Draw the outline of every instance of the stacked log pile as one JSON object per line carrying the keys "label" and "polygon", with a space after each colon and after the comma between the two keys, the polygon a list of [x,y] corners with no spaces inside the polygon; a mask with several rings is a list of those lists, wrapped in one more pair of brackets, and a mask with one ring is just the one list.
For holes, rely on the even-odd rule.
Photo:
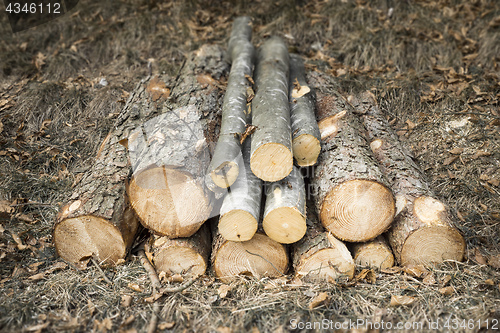
{"label": "stacked log pile", "polygon": [[[206,45],[189,56],[170,92],[161,76],[145,79],[131,95],[112,131],[103,144],[94,164],[75,187],[70,201],[62,208],[54,228],[54,239],[58,255],[80,267],[93,257],[103,264],[123,263],[141,223],[152,233],[144,246],[158,273],[196,277],[204,274],[209,265],[221,281],[228,281],[236,276],[277,277],[286,274],[290,265],[296,277],[311,281],[353,278],[356,265],[385,269],[397,262],[401,265],[441,263],[445,260],[462,260],[465,244],[461,235],[452,225],[446,205],[437,199],[410,155],[406,152],[369,93],[347,99],[338,92],[333,77],[314,71],[306,76],[303,61],[298,55],[289,55],[286,43],[279,37],[268,38],[255,53],[251,40],[251,20],[246,17],[236,18],[229,41],[227,65],[222,48]],[[227,88],[218,82],[228,73]]]}

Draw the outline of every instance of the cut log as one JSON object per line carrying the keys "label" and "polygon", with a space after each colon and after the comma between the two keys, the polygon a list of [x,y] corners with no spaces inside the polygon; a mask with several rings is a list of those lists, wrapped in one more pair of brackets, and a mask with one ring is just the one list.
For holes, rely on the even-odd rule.
{"label": "cut log", "polygon": [[293,255],[293,265],[296,276],[307,281],[315,282],[320,280],[333,281],[344,276],[353,279],[355,267],[351,254],[345,244],[336,238],[329,232],[325,230],[314,213],[309,211],[307,221],[307,231],[305,236],[298,242],[292,245]]}
{"label": "cut log", "polygon": [[365,139],[362,135],[362,125],[349,104],[335,89],[332,78],[317,72],[312,72],[309,78],[309,83],[315,87],[317,95],[317,117],[321,135],[322,145],[320,156],[311,181],[311,186],[320,220],[326,228],[336,237],[342,240],[353,242],[362,242],[375,238],[389,228],[393,219],[395,211],[395,201],[392,193]]}
{"label": "cut log", "polygon": [[247,111],[247,92],[251,88],[251,84],[248,78],[252,78],[254,63],[254,48],[250,42],[252,29],[251,22],[249,17],[239,17],[234,21],[228,47],[228,54],[232,64],[222,108],[222,117],[220,135],[210,164],[207,171],[206,181],[207,187],[219,196],[225,193],[224,189],[232,185],[237,178],[241,164],[241,151],[240,138],[245,131],[246,125],[250,123],[250,118]]}
{"label": "cut log", "polygon": [[383,235],[381,235],[371,241],[363,243],[352,243],[352,251],[356,265],[363,267],[369,267],[377,269],[386,269],[392,267],[394,264],[394,257],[392,251],[386,241]]}
{"label": "cut log", "polygon": [[289,57],[287,48],[283,40],[278,37],[271,37],[260,46],[255,76],[256,94],[252,101],[252,125],[257,126],[252,137],[251,160],[251,169],[256,176],[263,180],[272,182],[283,179],[291,172],[293,164],[293,156],[291,148],[291,139],[290,116],[288,96],[288,87]]}
{"label": "cut log", "polygon": [[130,172],[130,165],[128,164],[126,147],[119,143],[121,138],[126,136],[128,132],[138,124],[135,110],[130,108],[144,92],[143,85],[149,81],[149,77],[139,84],[137,89],[130,96],[113,129],[107,136],[100,147],[95,161],[76,184],[69,202],[61,208],[54,227],[53,238],[57,254],[64,259],[80,268],[84,268],[92,256],[104,265],[113,265],[123,262],[132,243],[140,225],[137,218],[125,197],[125,183]]}
{"label": "cut log", "polygon": [[[221,48],[214,46],[205,46],[190,56],[180,74],[169,100],[158,106],[161,114],[141,124],[128,136],[128,145],[133,173],[128,189],[131,204],[138,215],[142,224],[157,233],[172,238],[192,236],[210,216],[213,205],[213,195],[205,186],[205,172],[210,162],[211,145],[216,142],[219,124],[222,93],[217,82],[228,69],[228,65],[224,62]],[[131,106],[140,110],[146,105],[152,104],[151,100],[144,99]]]}
{"label": "cut log", "polygon": [[367,92],[357,98],[351,98],[351,102],[362,116],[367,132],[367,136],[371,143],[371,147],[383,170],[389,180],[396,199],[397,212],[394,224],[390,230],[388,236],[391,246],[400,265],[441,263],[446,260],[462,261],[465,249],[465,243],[463,237],[452,225],[450,215],[445,204],[437,199],[423,173],[415,162],[408,148],[403,145],[388,123],[378,106],[374,97],[371,93]]}
{"label": "cut log", "polygon": [[263,228],[266,234],[272,239],[280,243],[287,244],[293,243],[301,239],[306,232],[306,197],[304,181],[299,169],[294,166],[292,172],[285,178],[277,182],[266,184],[266,197],[263,221]]}
{"label": "cut log", "polygon": [[284,275],[288,267],[288,254],[285,246],[271,239],[258,231],[250,241],[234,242],[223,239],[219,233],[215,232],[212,248],[212,267],[217,278],[226,283],[231,281],[235,277],[241,275],[250,276],[258,278],[267,277],[278,277]]}
{"label": "cut log", "polygon": [[185,278],[196,278],[204,274],[208,265],[208,261],[211,248],[211,240],[210,229],[206,222],[195,234],[187,238],[170,239],[166,236],[152,235],[147,244],[146,250],[152,254],[152,260],[158,274],[161,276],[163,271],[166,276],[171,276],[175,274],[179,274]]}
{"label": "cut log", "polygon": [[313,166],[316,162],[321,149],[320,142],[320,134],[315,114],[315,103],[312,90],[307,84],[305,77],[305,72],[303,60],[299,55],[290,54],[290,75],[289,92],[291,125],[292,137],[292,148],[294,157],[298,165],[302,167]]}
{"label": "cut log", "polygon": [[249,241],[257,231],[261,208],[262,186],[262,181],[254,175],[250,169],[250,149],[251,147],[250,140],[246,140],[243,144],[243,159],[244,163],[237,180],[230,188],[230,192],[224,198],[220,211],[220,218],[218,226],[219,231],[223,238],[230,241]]}

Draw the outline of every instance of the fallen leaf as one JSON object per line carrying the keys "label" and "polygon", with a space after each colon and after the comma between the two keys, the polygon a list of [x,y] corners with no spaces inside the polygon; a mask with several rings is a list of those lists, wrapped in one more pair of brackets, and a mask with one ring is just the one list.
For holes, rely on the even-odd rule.
{"label": "fallen leaf", "polygon": [[404,272],[415,277],[420,278],[425,276],[429,274],[430,272],[422,265],[408,265],[403,268]]}
{"label": "fallen leaf", "polygon": [[449,286],[439,289],[439,292],[443,295],[448,296],[453,294],[454,292],[454,288],[450,286]]}
{"label": "fallen leaf", "polygon": [[11,234],[13,238],[16,243],[19,250],[23,250],[27,248],[27,246],[23,244],[22,240],[20,238],[16,233],[12,232]]}
{"label": "fallen leaf", "polygon": [[217,291],[220,298],[225,298],[230,290],[232,289],[230,285],[228,285],[224,284],[220,286]]}
{"label": "fallen leaf", "polygon": [[138,284],[130,283],[128,284],[128,288],[129,288],[137,292],[142,292],[142,290]]}
{"label": "fallen leaf", "polygon": [[464,150],[464,148],[455,148],[451,150],[450,149],[449,153],[457,155],[461,154]]}
{"label": "fallen leaf", "polygon": [[161,81],[156,75],[149,83],[146,90],[150,94],[153,101],[157,101],[161,98],[167,99],[169,97],[170,93],[170,89],[166,87],[166,86],[165,82]]}
{"label": "fallen leaf", "polygon": [[173,322],[165,322],[167,323],[163,323],[158,325],[158,329],[161,330],[172,329],[175,325],[177,323]]}
{"label": "fallen leaf", "polygon": [[356,275],[355,279],[359,281],[361,280],[365,280],[370,283],[372,284],[376,282],[376,276],[375,272],[371,269],[363,269],[360,273]]}
{"label": "fallen leaf", "polygon": [[0,217],[3,218],[8,218],[14,213],[15,209],[11,206],[11,202],[4,200],[0,200]]}
{"label": "fallen leaf", "polygon": [[489,152],[488,152],[481,150],[477,150],[475,154],[470,158],[475,159],[476,159],[480,157],[489,156],[492,154]]}
{"label": "fallen leaf", "polygon": [[495,282],[491,279],[487,279],[486,281],[485,279],[485,284],[492,286],[496,285],[495,284]]}
{"label": "fallen leaf", "polygon": [[487,265],[487,261],[485,256],[482,254],[478,248],[476,248],[475,251],[474,259],[475,259],[477,263],[483,265]]}
{"label": "fallen leaf", "polygon": [[500,255],[491,255],[488,259],[488,265],[495,268],[500,269]]}
{"label": "fallen leaf", "polygon": [[391,298],[390,306],[405,306],[413,304],[416,300],[416,297],[408,296],[392,295]]}
{"label": "fallen leaf", "polygon": [[309,304],[308,308],[312,310],[313,309],[323,304],[328,301],[329,298],[327,293],[326,292],[322,292],[319,294],[313,299],[311,301]]}
{"label": "fallen leaf", "polygon": [[436,281],[433,275],[434,274],[429,274],[422,280],[423,282],[424,283],[429,285],[436,284]]}
{"label": "fallen leaf", "polygon": [[42,279],[45,275],[45,272],[41,272],[43,273],[39,273],[31,276],[27,279],[34,281]]}
{"label": "fallen leaf", "polygon": [[443,163],[444,166],[450,165],[451,164],[458,159],[458,156],[451,156],[447,158],[446,158]]}
{"label": "fallen leaf", "polygon": [[132,300],[132,296],[128,295],[122,295],[121,300],[121,306],[124,307],[129,307],[131,304]]}
{"label": "fallen leaf", "polygon": [[411,130],[415,128],[416,126],[416,124],[410,120],[408,120],[410,119],[406,120],[406,124],[407,124],[409,130]]}

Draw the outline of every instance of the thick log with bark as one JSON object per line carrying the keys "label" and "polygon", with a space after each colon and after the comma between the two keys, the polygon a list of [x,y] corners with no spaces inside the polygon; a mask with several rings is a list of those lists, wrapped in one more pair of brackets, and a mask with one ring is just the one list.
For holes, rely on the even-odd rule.
{"label": "thick log with bark", "polygon": [[332,281],[346,275],[349,278],[353,278],[355,267],[353,259],[346,245],[324,229],[315,214],[310,212],[308,214],[306,235],[298,242],[292,245],[293,261],[293,265],[296,276],[307,281],[316,281],[321,280]]}
{"label": "thick log with bark", "polygon": [[392,267],[394,264],[394,257],[392,251],[386,241],[384,236],[382,235],[368,242],[362,243],[352,243],[352,251],[356,265],[364,267],[371,267],[377,269],[384,269]]}
{"label": "thick log with bark", "polygon": [[395,211],[395,200],[384,176],[380,170],[366,140],[362,135],[362,125],[349,104],[341,95],[337,93],[331,77],[313,71],[309,77],[309,83],[316,88],[317,98],[317,118],[321,134],[322,148],[314,174],[311,180],[311,186],[320,220],[323,224],[333,235],[342,240],[353,242],[367,241],[376,237],[388,229],[393,219]]}
{"label": "thick log with bark", "polygon": [[210,164],[207,171],[206,179],[206,183],[209,189],[213,191],[218,196],[225,192],[224,189],[232,185],[238,177],[239,170],[242,165],[241,156],[241,149],[240,138],[245,131],[246,125],[250,123],[250,118],[247,112],[247,93],[251,87],[250,79],[253,73],[254,61],[254,48],[250,42],[252,29],[251,22],[249,17],[239,17],[234,21],[228,47],[228,53],[231,63],[231,70],[229,76],[222,109],[222,117],[220,135]]}
{"label": "thick log with bark", "polygon": [[257,278],[268,277],[278,277],[284,275],[288,267],[288,254],[285,246],[273,240],[261,232],[257,232],[250,241],[236,242],[225,240],[215,229],[212,247],[212,265],[215,274],[222,282],[228,282],[238,275],[252,276]]}
{"label": "thick log with bark", "polygon": [[183,238],[171,239],[165,236],[156,235],[152,235],[147,243],[146,250],[152,254],[152,261],[158,274],[164,273],[168,276],[178,274],[184,277],[195,278],[204,274],[208,265],[208,262],[211,249],[211,241],[210,228],[206,222],[195,234],[187,238]]}
{"label": "thick log with bark", "polygon": [[388,234],[389,241],[396,257],[401,265],[441,263],[445,260],[453,260],[462,261],[465,249],[465,243],[463,237],[453,226],[448,209],[444,203],[438,200],[429,186],[425,176],[414,161],[409,149],[402,144],[379,108],[374,97],[371,93],[367,92],[355,98],[351,98],[351,102],[362,116],[367,132],[367,136],[371,143],[370,145],[384,172],[389,180],[396,199],[397,212],[394,223]]}
{"label": "thick log with bark", "polygon": [[[121,139],[126,137],[130,131],[141,123],[139,108],[131,108],[145,91],[144,87],[151,78],[146,78],[138,86],[130,96],[114,127],[102,143],[92,166],[86,171],[75,185],[69,202],[61,208],[56,221],[53,234],[53,240],[58,255],[79,267],[85,267],[92,256],[104,265],[113,265],[124,261],[126,255],[133,242],[137,231],[140,225],[126,198],[125,184],[130,172],[130,165],[128,164],[126,147],[120,143]],[[144,109],[144,114],[155,113],[150,109]]]}
{"label": "thick log with bark", "polygon": [[287,48],[283,40],[278,37],[272,37],[263,43],[259,50],[255,76],[256,94],[252,101],[252,123],[256,128],[252,136],[251,159],[251,169],[256,176],[263,180],[271,182],[281,180],[291,172],[293,164],[293,157],[291,143],[291,137],[290,116],[288,96],[288,87],[289,57]]}
{"label": "thick log with bark", "polygon": [[261,208],[262,186],[262,181],[253,174],[250,168],[250,140],[246,140],[243,144],[243,166],[235,183],[230,187],[230,191],[224,198],[220,211],[220,219],[218,224],[218,228],[220,233],[224,239],[232,241],[247,241],[251,239],[257,230]]}
{"label": "thick log with bark", "polygon": [[[190,55],[184,66],[168,101],[158,106],[161,114],[145,122],[128,136],[128,145],[133,173],[128,189],[131,204],[138,215],[143,225],[157,233],[171,238],[188,237],[195,233],[210,215],[213,204],[213,195],[205,186],[205,173],[210,162],[211,149],[217,138],[217,132],[220,122],[220,111],[222,99],[222,92],[217,81],[227,72],[228,66],[223,60],[223,51],[218,46],[206,46]],[[149,101],[141,101],[142,104],[131,106],[141,109]]]}
{"label": "thick log with bark", "polygon": [[277,182],[266,184],[266,198],[263,219],[263,228],[266,234],[272,239],[280,243],[288,244],[293,243],[301,239],[304,235],[306,231],[306,194],[304,180],[302,175],[297,167],[293,167],[292,172],[285,178]]}
{"label": "thick log with bark", "polygon": [[292,148],[294,157],[298,165],[302,167],[306,167],[316,164],[319,153],[321,148],[320,143],[320,134],[315,114],[315,103],[312,89],[306,84],[304,64],[301,57],[295,54],[290,54],[290,75],[289,92],[291,125],[292,137]]}

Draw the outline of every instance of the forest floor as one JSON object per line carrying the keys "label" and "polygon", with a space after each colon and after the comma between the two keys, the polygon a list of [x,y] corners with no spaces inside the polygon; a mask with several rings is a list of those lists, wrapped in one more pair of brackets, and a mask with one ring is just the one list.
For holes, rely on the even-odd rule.
{"label": "forest floor", "polygon": [[[430,331],[437,322],[441,331],[495,331],[500,329],[500,52],[500,2],[493,0],[429,0],[235,1],[163,1],[148,0],[82,1],[67,15],[33,29],[12,34],[6,15],[0,14],[0,178],[0,288],[0,332],[78,331],[144,332],[152,315],[152,305],[143,300],[151,295],[150,281],[135,253],[126,264],[103,271],[114,283],[108,285],[94,265],[80,272],[56,257],[51,232],[59,208],[67,199],[76,178],[89,167],[98,148],[135,85],[149,73],[148,62],[154,72],[175,76],[188,52],[208,42],[226,47],[233,18],[243,14],[254,18],[254,44],[258,46],[267,35],[282,35],[292,51],[305,57],[309,69],[327,72],[337,77],[340,88],[346,95],[370,89],[403,141],[407,142],[439,197],[449,204],[457,227],[465,237],[467,246],[465,262],[449,262],[430,270],[435,281],[424,281],[418,273],[401,270],[376,274],[374,280],[359,278],[344,284],[292,284],[290,276],[275,280],[242,278],[225,287],[210,272],[185,291],[162,297],[158,330],[237,332],[280,332],[311,327],[318,331],[342,326],[341,331],[374,332],[383,321],[390,331]],[[393,294],[413,297],[408,305],[390,305]],[[311,301],[324,291],[329,297],[311,310]],[[406,330],[394,329],[398,323],[406,324]],[[359,321],[357,328],[348,324]]]}

